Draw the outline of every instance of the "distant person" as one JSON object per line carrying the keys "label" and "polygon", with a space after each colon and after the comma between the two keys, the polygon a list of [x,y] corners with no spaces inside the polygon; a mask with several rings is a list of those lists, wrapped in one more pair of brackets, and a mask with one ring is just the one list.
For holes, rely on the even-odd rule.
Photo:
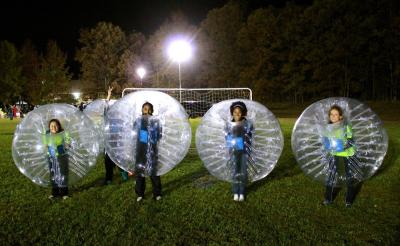
{"label": "distant person", "polygon": [[16,105],[13,105],[12,108],[12,113],[14,118],[17,117],[17,113],[18,111]]}
{"label": "distant person", "polygon": [[80,111],[83,111],[84,109],[84,104],[85,103],[81,102],[78,108],[79,108]]}
{"label": "distant person", "polygon": [[8,109],[8,113],[7,111],[9,119],[12,120],[13,120],[14,116],[13,115],[13,110],[11,105],[9,105]]}
{"label": "distant person", "polygon": [[[105,152],[105,171],[106,171],[105,175],[105,179],[104,184],[107,185],[108,185],[112,183],[113,175],[113,171],[116,166],[116,165],[111,159],[106,151]],[[109,107],[109,103],[111,96],[113,88],[114,87],[109,87],[107,96],[106,101],[106,106],[104,112],[104,119]],[[128,180],[128,172],[124,171],[123,169],[119,168],[121,176],[124,182]]]}

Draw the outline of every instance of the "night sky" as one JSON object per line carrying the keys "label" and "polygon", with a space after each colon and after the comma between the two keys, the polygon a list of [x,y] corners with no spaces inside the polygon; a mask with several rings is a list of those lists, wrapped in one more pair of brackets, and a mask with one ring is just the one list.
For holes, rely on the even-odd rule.
{"label": "night sky", "polygon": [[[56,41],[63,51],[68,53],[68,63],[73,66],[76,66],[73,61],[73,55],[78,45],[79,31],[82,28],[90,28],[95,26],[97,22],[104,21],[111,22],[119,26],[125,31],[136,30],[145,34],[149,35],[156,31],[165,20],[175,11],[182,11],[188,18],[191,23],[197,25],[206,18],[207,12],[212,9],[222,7],[228,0],[185,0],[161,0],[157,1],[149,0],[140,1],[130,0],[112,0],[108,1],[102,0],[94,1],[74,0],[46,1],[42,0],[36,1],[25,1],[15,0],[2,2],[0,13],[0,40],[7,40],[14,43],[19,47],[25,39],[31,39],[38,49],[42,50],[46,47],[47,41],[51,39]],[[249,0],[249,9],[253,9],[269,5],[280,6],[284,5],[285,0]]]}
{"label": "night sky", "polygon": [[122,0],[106,1],[102,0],[98,1],[87,1],[66,0],[62,1],[11,1],[3,2],[1,7],[0,18],[1,28],[0,39],[10,41],[18,45],[22,44],[23,40],[29,38],[40,47],[44,47],[48,39],[53,39],[57,41],[63,50],[72,51],[78,45],[79,30],[84,27],[89,28],[93,27],[100,21],[107,21],[120,26],[126,31],[135,29],[147,35],[153,33],[169,16],[174,10],[180,10],[185,14],[190,17],[190,21],[194,24],[198,24],[201,20],[205,18],[208,11],[213,8],[223,6],[226,0],[198,1],[130,1]]}

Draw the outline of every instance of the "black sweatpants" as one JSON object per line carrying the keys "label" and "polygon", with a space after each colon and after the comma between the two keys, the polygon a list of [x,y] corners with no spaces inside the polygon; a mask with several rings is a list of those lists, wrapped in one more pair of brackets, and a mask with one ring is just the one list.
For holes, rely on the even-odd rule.
{"label": "black sweatpants", "polygon": [[[144,176],[138,174],[137,176],[136,174],[136,182],[135,191],[137,195],[143,197],[144,195],[146,185],[145,178]],[[161,181],[160,176],[150,176],[151,182],[152,182],[153,194],[154,197],[161,196]]]}

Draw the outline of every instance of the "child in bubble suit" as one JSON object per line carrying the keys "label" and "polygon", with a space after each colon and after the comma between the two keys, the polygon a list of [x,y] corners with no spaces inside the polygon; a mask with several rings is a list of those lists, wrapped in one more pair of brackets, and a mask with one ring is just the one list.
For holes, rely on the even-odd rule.
{"label": "child in bubble suit", "polygon": [[229,155],[228,167],[229,171],[232,175],[233,183],[232,190],[234,195],[233,197],[234,201],[244,201],[245,197],[247,178],[248,174],[247,170],[248,166],[248,162],[251,152],[252,136],[254,131],[253,124],[245,118],[247,114],[247,107],[242,101],[236,101],[230,107],[230,113],[232,117],[231,122],[228,122],[225,128],[225,137]]}
{"label": "child in bubble suit", "polygon": [[160,176],[157,175],[158,153],[158,143],[162,136],[162,130],[160,121],[152,116],[153,112],[153,105],[146,101],[142,106],[142,116],[137,119],[134,124],[134,128],[137,132],[136,155],[135,171],[136,177],[136,182],[135,191],[137,195],[137,202],[139,202],[143,199],[145,190],[145,175],[151,176],[150,177],[153,189],[153,196],[155,200],[161,200],[161,181]]}
{"label": "child in bubble suit", "polygon": [[57,119],[51,119],[49,122],[49,130],[43,135],[42,140],[47,147],[48,162],[50,175],[50,181],[52,188],[52,193],[49,197],[49,199],[53,199],[61,196],[64,199],[68,199],[68,148],[70,144],[70,140],[69,133],[64,130],[61,125],[60,121]]}
{"label": "child in bubble suit", "polygon": [[[116,166],[116,165],[112,160],[107,152],[105,151],[104,161],[105,165],[105,171],[106,171],[105,175],[105,179],[104,184],[107,185],[111,184],[112,183],[113,175],[113,171]],[[104,110],[104,119],[106,116],[106,114],[109,108],[109,106],[112,90],[113,92],[113,87],[109,87],[108,90],[108,92],[106,100],[106,106]],[[128,172],[124,171],[123,169],[119,168],[121,176],[124,182],[128,180]]]}
{"label": "child in bubble suit", "polygon": [[360,170],[354,157],[355,155],[355,151],[353,139],[353,134],[351,125],[346,122],[343,117],[343,109],[337,105],[333,105],[329,110],[328,114],[329,120],[326,131],[324,134],[323,140],[325,149],[329,152],[328,165],[328,174],[326,180],[326,187],[324,205],[332,204],[334,197],[333,193],[337,178],[337,170],[340,162],[343,161],[346,175],[347,192],[346,195],[346,207],[351,207],[354,197],[355,191],[353,182],[354,180],[354,175],[360,172]]}

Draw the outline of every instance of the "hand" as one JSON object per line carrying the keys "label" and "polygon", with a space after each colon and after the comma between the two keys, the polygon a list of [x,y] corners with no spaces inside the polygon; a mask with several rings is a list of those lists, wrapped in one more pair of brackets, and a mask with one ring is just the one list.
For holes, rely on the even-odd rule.
{"label": "hand", "polygon": [[107,97],[107,101],[110,100],[111,95],[113,88],[112,86],[109,86],[108,91]]}
{"label": "hand", "polygon": [[345,149],[347,149],[353,146],[354,146],[354,142],[352,138],[349,138],[349,140],[348,138],[345,146]]}

